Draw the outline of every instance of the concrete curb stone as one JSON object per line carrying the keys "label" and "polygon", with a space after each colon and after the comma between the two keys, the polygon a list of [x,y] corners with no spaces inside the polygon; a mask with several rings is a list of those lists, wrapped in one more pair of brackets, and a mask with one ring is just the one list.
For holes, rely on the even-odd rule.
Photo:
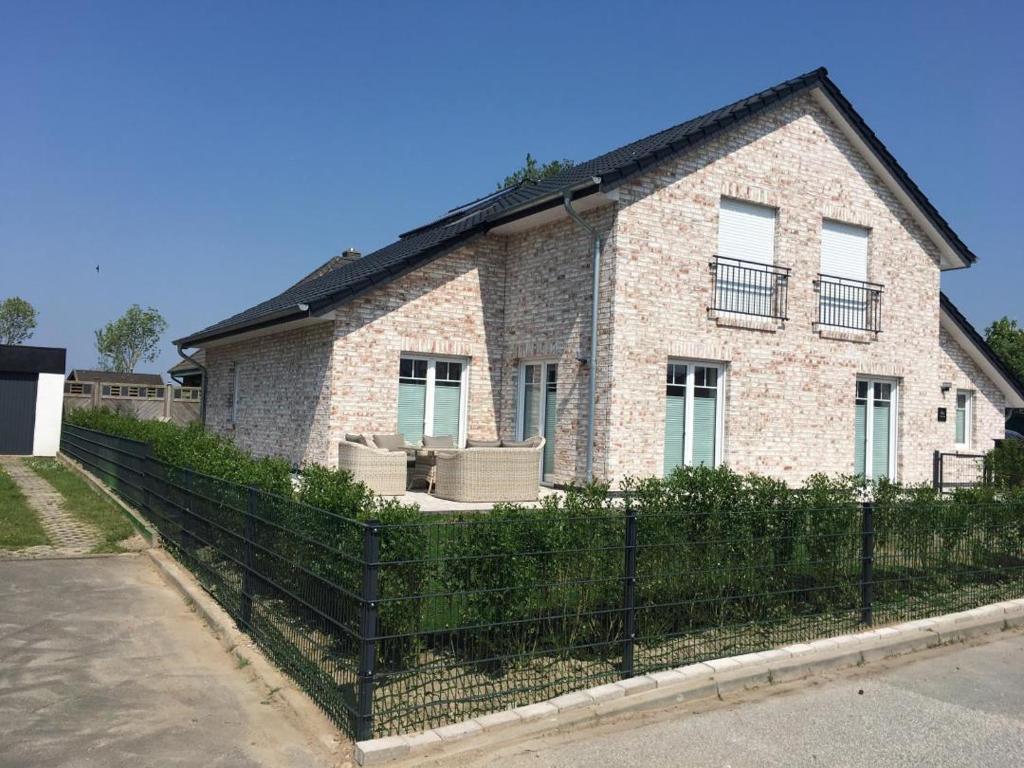
{"label": "concrete curb stone", "polygon": [[149,549],[144,552],[155,565],[162,578],[174,589],[180,593],[187,605],[194,609],[214,635],[224,650],[237,658],[265,689],[267,698],[279,701],[290,713],[295,722],[309,735],[333,753],[346,739],[312,700],[300,690],[257,649],[248,636],[236,628],[232,619],[166,551],[159,549]]}

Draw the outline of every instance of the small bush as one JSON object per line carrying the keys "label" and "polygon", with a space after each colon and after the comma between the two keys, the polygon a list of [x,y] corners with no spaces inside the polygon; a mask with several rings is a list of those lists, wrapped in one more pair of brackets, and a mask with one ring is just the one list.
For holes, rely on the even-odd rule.
{"label": "small bush", "polygon": [[985,466],[986,472],[996,486],[1006,488],[1024,488],[1024,441],[1013,439],[1005,439],[985,456]]}

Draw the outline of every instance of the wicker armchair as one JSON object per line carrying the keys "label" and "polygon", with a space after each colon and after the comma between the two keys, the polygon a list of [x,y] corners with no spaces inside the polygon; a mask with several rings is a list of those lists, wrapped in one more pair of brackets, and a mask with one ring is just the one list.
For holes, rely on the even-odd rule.
{"label": "wicker armchair", "polygon": [[350,472],[355,480],[363,483],[376,494],[382,496],[399,496],[405,494],[407,477],[407,455],[405,451],[391,451],[372,447],[344,439],[339,443],[338,454],[338,468]]}
{"label": "wicker armchair", "polygon": [[526,441],[529,445],[523,447],[471,448],[454,451],[437,451],[436,456],[436,481],[434,495],[445,500],[465,502],[494,502],[537,501],[539,493],[540,464],[544,443],[544,437],[536,437]]}

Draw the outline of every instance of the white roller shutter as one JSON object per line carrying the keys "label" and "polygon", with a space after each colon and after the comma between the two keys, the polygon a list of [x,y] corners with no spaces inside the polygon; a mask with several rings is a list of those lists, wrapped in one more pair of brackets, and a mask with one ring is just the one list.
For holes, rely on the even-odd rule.
{"label": "white roller shutter", "polygon": [[768,207],[722,198],[720,206],[718,256],[766,264],[774,264],[775,209]]}
{"label": "white roller shutter", "polygon": [[867,281],[867,255],[869,229],[827,220],[823,224],[822,235],[821,274],[853,280]]}

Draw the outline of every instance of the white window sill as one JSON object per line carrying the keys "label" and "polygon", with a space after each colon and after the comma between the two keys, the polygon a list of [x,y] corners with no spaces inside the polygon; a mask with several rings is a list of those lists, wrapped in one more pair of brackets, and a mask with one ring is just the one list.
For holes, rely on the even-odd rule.
{"label": "white window sill", "polygon": [[814,323],[812,327],[814,332],[818,334],[821,338],[842,341],[847,341],[855,343],[872,343],[877,341],[878,334],[870,331],[865,331],[838,327]]}
{"label": "white window sill", "polygon": [[709,318],[715,322],[719,327],[728,327],[776,333],[784,328],[784,321],[774,318],[713,310],[709,310]]}

